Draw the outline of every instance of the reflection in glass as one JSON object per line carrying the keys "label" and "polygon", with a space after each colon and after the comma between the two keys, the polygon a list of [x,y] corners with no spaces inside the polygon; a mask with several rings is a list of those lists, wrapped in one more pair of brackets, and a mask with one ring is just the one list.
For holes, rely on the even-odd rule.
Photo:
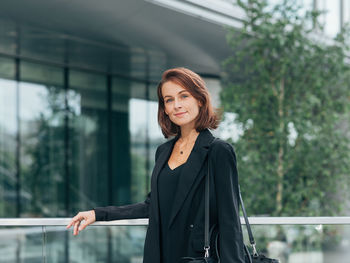
{"label": "reflection in glass", "polygon": [[148,101],[147,106],[148,119],[147,126],[148,124],[149,137],[149,147],[148,168],[147,178],[148,186],[148,192],[150,189],[151,174],[155,164],[155,155],[157,147],[168,140],[164,138],[164,137],[161,131],[160,127],[158,123],[158,101]]}
{"label": "reflection in glass", "polygon": [[14,55],[16,54],[16,47],[17,49],[16,42],[16,38],[17,34],[16,23],[12,21],[1,18],[0,21],[0,52],[2,53]]}
{"label": "reflection in glass", "polygon": [[20,31],[21,34],[20,39],[20,54],[26,57],[38,59],[45,61],[63,63],[65,58],[66,38],[59,34],[45,30],[37,28],[26,26],[21,26]]}
{"label": "reflection in glass", "polygon": [[[150,143],[149,144],[149,176],[151,176],[151,173],[153,168],[155,164],[155,153],[158,146],[167,141],[164,137],[161,131],[160,127],[158,123],[158,105],[157,86],[153,84],[152,83],[149,87],[149,100],[147,106],[148,104],[148,121],[149,139]],[[148,181],[150,182],[150,177]],[[149,188],[150,190],[150,186],[149,184]]]}
{"label": "reflection in glass", "polygon": [[78,71],[70,71],[69,80],[68,100],[69,136],[69,179],[70,213],[75,215],[78,211],[90,209],[94,207],[107,205],[108,190],[107,139],[107,122],[108,118],[107,109],[107,89],[105,76],[86,73]]}
{"label": "reflection in glass", "polygon": [[[251,227],[256,241],[258,251],[273,258],[279,258],[281,263],[309,263],[311,262],[320,263],[347,262],[350,252],[348,249],[350,242],[350,227],[343,225],[268,225],[255,225]],[[243,228],[245,243],[248,245],[249,241],[245,227]]]}
{"label": "reflection in glass", "polygon": [[146,172],[147,153],[146,149],[147,133],[147,101],[141,99],[131,98],[129,102],[129,128],[131,136],[131,195],[132,199],[131,202],[137,202],[142,201],[145,199],[147,188],[147,180],[148,178]]}
{"label": "reflection in glass", "polygon": [[65,227],[50,227],[46,227],[45,253],[47,258],[47,262],[67,262],[65,259],[64,243],[66,238],[66,234],[68,234],[69,244],[69,262],[85,262],[89,263],[102,262],[106,262],[135,263],[142,262],[143,248],[146,230],[146,226],[114,226],[108,227],[94,226],[90,226],[83,231],[77,236],[73,236],[71,231],[65,231]]}
{"label": "reflection in glass", "polygon": [[92,69],[100,71],[107,72],[107,70],[111,57],[110,57],[115,51],[110,50],[108,46],[101,45],[101,46],[97,45],[89,41],[85,41],[80,39],[68,38],[66,47],[70,47],[66,49],[66,50],[70,65],[81,68],[88,69]]}
{"label": "reflection in glass", "polygon": [[16,115],[16,81],[5,80],[0,78],[0,217],[16,217],[16,181],[17,183],[16,174],[16,148],[17,144],[16,139],[17,130]]}
{"label": "reflection in glass", "polygon": [[42,226],[36,226],[32,227],[0,227],[0,262],[43,262],[42,257],[42,249],[43,243]]}
{"label": "reflection in glass", "polygon": [[63,86],[63,69],[57,67],[34,63],[23,61],[20,64],[20,71],[21,81],[31,82],[44,84],[47,85],[47,84],[54,85]]}
{"label": "reflection in glass", "polygon": [[113,78],[112,85],[112,152],[112,172],[113,190],[112,194],[114,203],[119,204],[124,204],[134,202],[143,201],[146,196],[146,166],[147,156],[146,152],[147,120],[147,103],[145,99],[146,93],[146,87],[143,83],[133,82],[128,80],[117,78]]}
{"label": "reflection in glass", "polygon": [[[66,231],[64,226],[33,226],[31,227],[0,227],[0,262],[42,262],[42,257],[46,257],[46,262],[85,262],[89,263],[102,262],[142,263],[144,243],[147,226],[89,226],[77,236],[72,236],[72,230]],[[270,257],[279,259],[281,263],[320,263],[347,262],[350,255],[348,248],[350,243],[350,225],[253,225],[252,230],[256,241],[258,252]],[[243,227],[245,243],[248,244],[248,238],[245,226]],[[65,250],[65,243],[67,239],[68,251]]]}
{"label": "reflection in glass", "polygon": [[147,68],[145,70],[149,70],[149,74],[148,79],[152,81],[158,82],[161,78],[161,74],[167,69],[167,60],[166,55],[158,50],[149,50],[147,51],[149,60]]}
{"label": "reflection in glass", "polygon": [[146,234],[147,226],[118,226],[116,227],[110,227],[109,232],[110,230],[111,244],[111,262],[132,263],[142,263],[143,261],[144,242]]}
{"label": "reflection in glass", "polygon": [[0,57],[0,77],[6,78],[9,79],[14,79],[15,77],[15,63],[14,59],[4,58],[6,57]]}
{"label": "reflection in glass", "polygon": [[20,175],[21,181],[21,190],[20,199],[22,210],[20,215],[31,217],[42,216],[49,217],[65,215],[64,208],[64,134],[64,89],[53,86],[48,86],[22,82],[19,85],[20,89],[19,93],[20,109],[20,126],[21,142],[20,146],[21,158],[21,171]]}

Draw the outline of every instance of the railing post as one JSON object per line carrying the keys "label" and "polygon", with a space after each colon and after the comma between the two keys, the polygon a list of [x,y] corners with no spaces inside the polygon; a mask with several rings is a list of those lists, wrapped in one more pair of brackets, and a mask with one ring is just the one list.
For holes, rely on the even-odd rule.
{"label": "railing post", "polygon": [[42,262],[45,263],[46,263],[46,226],[42,226]]}

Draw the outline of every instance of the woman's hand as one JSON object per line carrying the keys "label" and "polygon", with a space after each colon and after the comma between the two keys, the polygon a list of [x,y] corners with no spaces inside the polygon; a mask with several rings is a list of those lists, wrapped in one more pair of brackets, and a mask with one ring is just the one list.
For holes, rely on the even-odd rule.
{"label": "woman's hand", "polygon": [[66,227],[68,230],[71,226],[75,226],[74,227],[73,235],[78,235],[80,231],[84,229],[89,225],[95,222],[96,221],[95,212],[94,210],[91,210],[87,211],[79,212],[75,217],[74,216],[68,225]]}

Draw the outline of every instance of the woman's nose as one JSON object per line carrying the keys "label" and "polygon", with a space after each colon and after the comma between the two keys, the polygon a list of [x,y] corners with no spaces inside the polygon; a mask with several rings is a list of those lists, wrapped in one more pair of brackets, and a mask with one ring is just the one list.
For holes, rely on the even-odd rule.
{"label": "woman's nose", "polygon": [[176,99],[175,100],[174,104],[175,108],[180,108],[182,105],[180,101],[181,100]]}

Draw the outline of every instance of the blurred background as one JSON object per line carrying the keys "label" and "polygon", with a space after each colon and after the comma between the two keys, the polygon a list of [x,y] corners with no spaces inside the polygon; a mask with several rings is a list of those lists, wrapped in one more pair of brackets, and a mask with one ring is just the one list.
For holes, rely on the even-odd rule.
{"label": "blurred background", "polygon": [[[223,121],[213,134],[228,141],[235,147],[242,191],[249,216],[320,216],[333,217],[350,216],[349,176],[350,170],[350,115],[349,32],[346,24],[350,22],[350,0],[259,1],[213,0],[104,0],[100,1],[82,0],[29,0],[0,1],[0,218],[45,218],[68,217],[97,206],[120,205],[143,201],[150,190],[150,181],[156,147],[165,141],[157,123],[157,85],[163,71],[172,67],[183,66],[192,69],[203,77],[214,100],[214,106],[224,110]],[[91,227],[74,239],[60,226],[40,227],[12,227],[0,226],[0,262],[142,262],[143,245],[146,226]],[[282,262],[344,262],[350,246],[350,225],[317,225],[281,225],[253,226],[259,246],[264,253],[280,258]]]}

